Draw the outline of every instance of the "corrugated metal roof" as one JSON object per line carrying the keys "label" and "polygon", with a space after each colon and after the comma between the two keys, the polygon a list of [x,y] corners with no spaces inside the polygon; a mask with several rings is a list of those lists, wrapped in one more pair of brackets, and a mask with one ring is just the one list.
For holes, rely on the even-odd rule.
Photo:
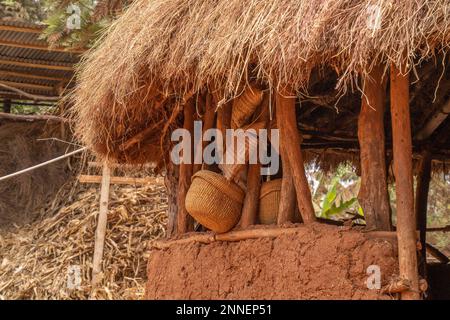
{"label": "corrugated metal roof", "polygon": [[66,51],[57,51],[48,49],[48,45],[44,40],[40,39],[40,32],[45,27],[27,22],[17,21],[4,21],[0,20],[0,81],[12,83],[19,89],[29,93],[51,96],[57,95],[55,89],[43,90],[38,86],[46,86],[50,88],[55,88],[60,82],[69,82],[73,77],[73,65],[79,62],[80,54]]}

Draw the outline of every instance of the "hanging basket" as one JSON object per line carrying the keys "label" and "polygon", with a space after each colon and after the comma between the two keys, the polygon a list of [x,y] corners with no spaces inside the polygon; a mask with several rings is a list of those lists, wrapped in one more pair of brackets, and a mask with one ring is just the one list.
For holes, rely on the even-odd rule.
{"label": "hanging basket", "polygon": [[277,179],[262,183],[260,192],[259,211],[259,219],[261,224],[276,224],[279,208],[281,191],[282,179]]}
{"label": "hanging basket", "polygon": [[251,85],[246,88],[242,94],[233,101],[232,111],[231,126],[234,130],[240,128],[249,122],[254,113],[256,109],[261,103],[263,99],[263,92],[259,89]]}
{"label": "hanging basket", "polygon": [[187,212],[196,220],[201,224],[211,230],[220,233],[226,232],[232,229],[238,222],[240,218],[242,206],[245,194],[241,188],[221,175],[211,171],[205,170],[201,170],[193,176],[191,185],[186,196],[185,204]]}

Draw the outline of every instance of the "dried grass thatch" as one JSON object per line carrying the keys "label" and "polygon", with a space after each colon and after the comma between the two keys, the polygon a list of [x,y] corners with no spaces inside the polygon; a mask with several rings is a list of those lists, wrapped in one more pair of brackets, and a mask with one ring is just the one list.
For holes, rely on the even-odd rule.
{"label": "dried grass thatch", "polygon": [[[89,298],[102,299],[139,299],[143,297],[146,279],[147,251],[148,240],[156,239],[165,235],[165,227],[167,220],[167,200],[164,186],[147,185],[140,187],[111,187],[110,206],[103,261],[103,278],[98,288],[92,291],[90,287],[96,223],[96,218],[98,214],[99,192],[98,188],[88,188],[78,185],[75,190],[70,186],[63,190],[47,208],[45,215],[32,224],[6,232],[0,232],[0,299],[85,299]],[[67,287],[69,266],[78,266],[81,273],[81,287],[72,290]]]}
{"label": "dried grass thatch", "polygon": [[[87,55],[81,66],[78,86],[74,93],[75,113],[78,134],[84,142],[100,155],[112,157],[124,162],[138,162],[154,160],[162,155],[156,150],[161,136],[173,120],[184,98],[207,87],[214,88],[226,99],[239,95],[245,83],[251,78],[273,87],[290,87],[300,90],[308,83],[310,72],[313,68],[334,68],[340,77],[338,85],[342,92],[355,84],[358,74],[366,74],[375,63],[406,63],[411,70],[419,60],[435,55],[437,51],[446,52],[450,49],[450,5],[448,0],[422,0],[408,1],[386,0],[288,0],[284,1],[258,0],[171,0],[136,0],[106,33],[97,47]],[[149,133],[146,140],[125,150],[122,144],[144,129]],[[374,5],[379,7],[380,28],[368,26]]]}

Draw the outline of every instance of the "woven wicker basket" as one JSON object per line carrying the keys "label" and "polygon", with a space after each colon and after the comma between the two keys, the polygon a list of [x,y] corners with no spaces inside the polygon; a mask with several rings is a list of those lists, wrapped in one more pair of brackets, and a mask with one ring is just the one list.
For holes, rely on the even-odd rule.
{"label": "woven wicker basket", "polygon": [[240,128],[244,125],[247,124],[258,106],[262,102],[263,96],[263,92],[259,89],[253,86],[248,86],[240,96],[235,99],[233,103],[232,110],[231,127],[234,129]]}
{"label": "woven wicker basket", "polygon": [[280,201],[282,179],[275,179],[262,184],[260,192],[259,213],[259,219],[261,224],[277,224],[277,219]]}
{"label": "woven wicker basket", "polygon": [[201,170],[193,176],[191,185],[186,196],[185,204],[187,212],[201,224],[215,232],[222,233],[231,230],[238,222],[240,218],[242,206],[245,194],[243,190],[234,183],[225,179],[222,175],[206,170]]}

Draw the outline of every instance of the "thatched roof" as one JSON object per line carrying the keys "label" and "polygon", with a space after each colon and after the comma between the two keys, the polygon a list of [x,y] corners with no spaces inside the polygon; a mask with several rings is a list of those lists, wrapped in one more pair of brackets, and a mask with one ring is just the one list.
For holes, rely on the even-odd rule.
{"label": "thatched roof", "polygon": [[[306,93],[312,70],[324,70],[319,75],[326,76],[326,70],[333,70],[337,76],[333,85],[339,89],[335,94],[345,93],[347,88],[357,88],[359,75],[367,73],[375,63],[405,64],[412,70],[424,60],[434,56],[445,57],[450,48],[450,5],[448,0],[422,0],[408,1],[386,0],[287,0],[283,1],[261,0],[136,0],[126,12],[108,30],[95,49],[88,53],[78,75],[79,86],[73,95],[78,134],[85,143],[101,155],[107,155],[120,161],[135,162],[153,160],[161,154],[157,151],[162,133],[175,118],[174,111],[183,99],[208,87],[221,93],[222,98],[232,98],[241,92],[243,84],[251,78],[271,87],[290,87]],[[152,131],[145,142],[124,150],[123,143],[146,128]],[[381,18],[379,28],[376,24],[377,12]]]}

